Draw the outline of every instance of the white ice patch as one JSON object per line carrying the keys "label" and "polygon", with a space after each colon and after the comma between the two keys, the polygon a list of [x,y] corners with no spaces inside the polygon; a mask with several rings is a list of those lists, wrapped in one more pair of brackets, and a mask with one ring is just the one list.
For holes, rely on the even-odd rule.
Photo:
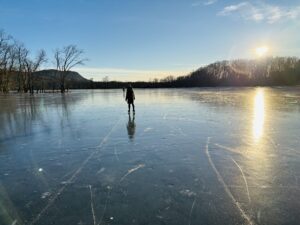
{"label": "white ice patch", "polygon": [[64,185],[75,183],[71,181],[62,181],[61,184]]}
{"label": "white ice patch", "polygon": [[105,171],[105,168],[103,167],[96,173],[99,174],[100,174]]}
{"label": "white ice patch", "polygon": [[42,199],[44,199],[50,196],[52,194],[49,192],[44,192],[41,196]]}
{"label": "white ice patch", "polygon": [[144,131],[145,133],[150,131],[154,128],[149,127],[147,128],[145,128]]}
{"label": "white ice patch", "polygon": [[180,193],[181,194],[188,197],[196,196],[196,193],[188,189],[184,189],[186,190],[181,190]]}
{"label": "white ice patch", "polygon": [[112,187],[108,185],[107,188],[107,190],[112,190]]}

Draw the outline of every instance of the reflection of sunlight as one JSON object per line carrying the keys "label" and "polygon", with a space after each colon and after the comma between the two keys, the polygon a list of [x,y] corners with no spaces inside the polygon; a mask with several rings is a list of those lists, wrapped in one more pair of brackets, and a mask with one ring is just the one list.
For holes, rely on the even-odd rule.
{"label": "reflection of sunlight", "polygon": [[265,109],[264,94],[263,90],[257,90],[254,100],[254,106],[253,125],[253,136],[256,141],[262,136],[263,132],[264,125]]}

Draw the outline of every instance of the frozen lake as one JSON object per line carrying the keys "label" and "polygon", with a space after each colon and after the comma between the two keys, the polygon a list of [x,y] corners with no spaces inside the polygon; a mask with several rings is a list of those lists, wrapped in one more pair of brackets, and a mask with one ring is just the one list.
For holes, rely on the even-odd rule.
{"label": "frozen lake", "polygon": [[136,115],[128,116],[127,107],[121,90],[103,90],[73,91],[64,95],[51,93],[32,96],[13,94],[0,96],[0,225],[54,225],[96,225],[107,224],[130,225],[157,225],[262,224],[300,224],[300,87],[288,88],[233,88],[135,90],[136,98]]}

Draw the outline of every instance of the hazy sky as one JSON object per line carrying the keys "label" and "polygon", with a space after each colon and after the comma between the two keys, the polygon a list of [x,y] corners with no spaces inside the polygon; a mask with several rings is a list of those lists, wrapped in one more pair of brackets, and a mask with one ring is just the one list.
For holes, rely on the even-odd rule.
{"label": "hazy sky", "polygon": [[148,80],[155,77],[161,77],[172,74],[177,75],[185,74],[202,66],[219,60],[241,58],[251,58],[255,57],[253,49],[259,46],[268,46],[270,50],[269,54],[279,56],[300,56],[300,0],[263,0],[251,1],[189,0],[46,0],[0,0],[0,27],[13,36],[24,43],[33,53],[42,47],[46,50],[50,59],[47,67],[51,67],[53,49],[70,44],[75,44],[85,50],[85,55],[89,60],[84,67],[75,69],[87,78],[98,80],[107,75],[112,80]]}

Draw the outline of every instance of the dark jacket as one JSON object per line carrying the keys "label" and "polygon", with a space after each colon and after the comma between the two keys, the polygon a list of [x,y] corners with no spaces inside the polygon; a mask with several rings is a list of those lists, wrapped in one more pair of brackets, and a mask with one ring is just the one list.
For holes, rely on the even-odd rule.
{"label": "dark jacket", "polygon": [[135,99],[135,95],[133,89],[130,87],[127,88],[126,96],[126,100],[128,103],[129,104],[133,103],[133,102]]}

